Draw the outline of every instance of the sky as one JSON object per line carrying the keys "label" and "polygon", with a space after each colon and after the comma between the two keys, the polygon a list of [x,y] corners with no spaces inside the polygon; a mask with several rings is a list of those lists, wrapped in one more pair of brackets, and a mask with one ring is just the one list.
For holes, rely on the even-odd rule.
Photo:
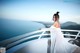
{"label": "sky", "polygon": [[2,0],[1,3],[1,11],[0,15],[1,13],[1,18],[9,19],[22,20],[26,20],[37,21],[52,22],[52,18],[53,14],[57,12],[58,10],[60,12],[59,16],[60,14],[60,22],[64,23],[65,22],[70,21],[75,22],[80,24],[80,20],[79,22],[80,18],[80,0]]}

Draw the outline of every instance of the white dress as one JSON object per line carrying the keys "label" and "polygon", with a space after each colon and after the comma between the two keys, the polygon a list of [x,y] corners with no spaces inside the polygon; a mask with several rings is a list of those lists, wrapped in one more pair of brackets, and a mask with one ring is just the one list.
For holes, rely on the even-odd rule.
{"label": "white dress", "polygon": [[65,38],[64,39],[63,33],[62,33],[60,28],[57,28],[53,26],[50,27],[51,39],[51,53],[73,53],[73,52],[78,46],[70,44]]}

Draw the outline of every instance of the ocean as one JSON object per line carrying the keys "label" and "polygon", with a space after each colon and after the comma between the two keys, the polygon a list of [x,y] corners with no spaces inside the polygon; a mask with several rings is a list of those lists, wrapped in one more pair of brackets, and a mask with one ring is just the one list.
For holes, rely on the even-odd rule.
{"label": "ocean", "polygon": [[24,34],[34,31],[38,30],[45,27],[46,26],[41,23],[38,23],[33,21],[29,21],[17,20],[4,19],[0,19],[0,41],[1,41],[14,37]]}

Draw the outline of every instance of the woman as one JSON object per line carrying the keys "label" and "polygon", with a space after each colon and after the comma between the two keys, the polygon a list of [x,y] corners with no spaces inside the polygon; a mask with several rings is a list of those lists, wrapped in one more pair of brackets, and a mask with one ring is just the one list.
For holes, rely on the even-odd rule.
{"label": "woman", "polygon": [[60,28],[59,18],[59,14],[58,16],[59,12],[57,12],[57,13],[53,15],[53,19],[54,23],[53,26],[57,28]]}
{"label": "woman", "polygon": [[64,37],[62,32],[61,32],[59,20],[59,12],[57,12],[57,13],[53,15],[53,19],[54,23],[50,28],[52,29],[50,30],[51,36],[51,53],[73,53],[74,51],[77,47],[76,45],[73,45],[69,43],[68,42]]}

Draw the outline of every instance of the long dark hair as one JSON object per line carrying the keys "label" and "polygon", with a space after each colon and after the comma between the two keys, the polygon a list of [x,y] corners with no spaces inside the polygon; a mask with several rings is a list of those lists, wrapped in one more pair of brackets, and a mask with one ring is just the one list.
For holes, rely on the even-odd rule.
{"label": "long dark hair", "polygon": [[55,21],[59,20],[59,12],[56,12],[53,16],[53,20],[55,17]]}

